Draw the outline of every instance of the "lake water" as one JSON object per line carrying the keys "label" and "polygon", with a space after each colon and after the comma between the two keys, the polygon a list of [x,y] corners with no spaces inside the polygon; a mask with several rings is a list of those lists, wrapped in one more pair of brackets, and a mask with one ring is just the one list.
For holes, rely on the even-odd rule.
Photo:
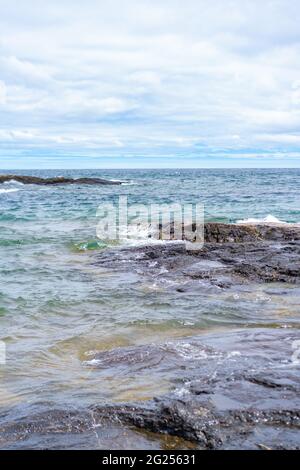
{"label": "lake water", "polygon": [[[131,170],[21,171],[17,173],[46,177],[63,175],[72,177],[91,176],[124,181],[121,186],[27,186],[14,182],[0,185],[0,338],[6,345],[7,365],[0,365],[0,408],[25,415],[27,406],[37,406],[41,402],[67,403],[73,407],[86,406],[96,403],[145,400],[170,389],[169,374],[154,376],[144,370],[137,376],[115,375],[109,370],[95,371],[85,365],[92,351],[109,350],[118,347],[152,343],[213,331],[229,330],[242,326],[250,327],[299,326],[300,300],[299,287],[261,284],[244,291],[198,291],[192,295],[183,296],[157,279],[150,283],[128,268],[118,271],[95,263],[95,256],[107,247],[96,237],[97,207],[105,201],[116,201],[120,195],[127,195],[129,203],[204,203],[206,219],[231,223],[252,218],[262,220],[269,216],[288,223],[300,223],[300,170]],[[290,294],[286,296],[277,295],[283,287]]]}

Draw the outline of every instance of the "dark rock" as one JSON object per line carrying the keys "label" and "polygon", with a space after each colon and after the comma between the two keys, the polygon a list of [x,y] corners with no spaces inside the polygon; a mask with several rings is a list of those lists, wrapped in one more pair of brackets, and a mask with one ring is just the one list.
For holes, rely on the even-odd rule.
{"label": "dark rock", "polygon": [[[160,398],[145,404],[97,407],[93,408],[98,421],[109,417],[126,425],[130,425],[153,432],[180,436],[198,443],[201,449],[235,448],[235,441],[238,448],[252,448],[259,445],[259,441],[253,443],[253,437],[258,429],[264,431],[264,443],[274,448],[280,443],[277,438],[279,431],[281,435],[281,448],[297,448],[297,433],[291,438],[291,431],[300,432],[300,379],[298,365],[291,362],[292,341],[300,337],[297,329],[288,332],[281,330],[274,331],[254,330],[237,332],[221,335],[208,335],[203,342],[203,338],[192,338],[192,344],[206,351],[207,359],[200,360],[191,355],[183,387],[167,397]],[[180,352],[180,341],[176,345]],[[175,364],[178,366],[178,357]],[[218,345],[220,349],[214,350]]]}
{"label": "dark rock", "polygon": [[23,184],[48,185],[72,184],[76,184],[78,185],[82,184],[95,185],[118,185],[122,184],[121,182],[113,181],[97,178],[78,178],[76,179],[63,177],[45,178],[41,178],[32,176],[14,175],[0,175],[0,184],[11,181],[15,181],[19,182]]}
{"label": "dark rock", "polygon": [[[260,240],[277,241],[300,241],[300,226],[295,224],[233,224],[215,223],[211,222],[206,224],[205,222],[203,230],[204,242],[217,244],[230,243],[242,243],[259,242]],[[182,240],[186,240],[191,242],[195,242],[196,225],[186,227],[182,227],[182,229],[179,233],[183,233]],[[176,239],[174,233],[174,223],[172,223],[163,227],[160,225],[159,230],[163,233],[170,234],[172,240]],[[201,236],[199,232],[197,236]]]}
{"label": "dark rock", "polygon": [[207,223],[204,227],[204,238],[206,242],[213,243],[236,243],[259,242],[260,240],[277,241],[291,241],[300,240],[300,227],[294,225],[276,224],[272,225],[260,224],[254,225],[250,224],[242,225],[211,223]]}
{"label": "dark rock", "polygon": [[[194,337],[155,345],[121,348],[96,354],[95,358],[99,361],[90,371],[95,374],[105,368],[119,375],[121,366],[129,378],[143,367],[151,374],[165,373],[167,367],[172,373],[174,382],[173,392],[146,402],[118,404],[97,404],[85,409],[75,409],[67,406],[55,407],[51,403],[39,405],[45,410],[37,412],[28,405],[26,410],[15,409],[0,415],[0,448],[13,448],[23,442],[23,448],[29,448],[39,435],[43,444],[49,435],[60,447],[63,438],[69,448],[72,441],[79,442],[76,436],[81,435],[86,438],[96,434],[97,446],[117,448],[122,446],[122,439],[115,441],[116,431],[118,436],[131,433],[138,429],[162,435],[176,436],[193,442],[201,449],[254,449],[264,446],[273,449],[299,449],[300,411],[300,387],[299,364],[293,361],[293,342],[300,339],[299,330],[295,329],[252,329]],[[110,442],[106,441],[111,429],[115,429]]]}
{"label": "dark rock", "polygon": [[244,225],[240,225],[213,223],[207,223],[204,227],[204,238],[205,242],[212,243],[239,243],[252,242],[261,239],[260,231],[257,226]]}
{"label": "dark rock", "polygon": [[[171,392],[148,401],[135,403],[100,403],[83,410],[68,409],[67,405],[58,409],[51,406],[43,412],[26,412],[23,419],[18,409],[9,416],[0,415],[0,447],[5,448],[14,446],[16,442],[22,442],[29,448],[34,438],[41,436],[43,446],[47,435],[60,437],[63,433],[68,436],[67,443],[69,447],[70,436],[93,434],[100,428],[102,434],[97,434],[97,444],[111,448],[122,445],[122,438],[108,442],[104,436],[107,429],[124,430],[134,432],[138,429],[154,433],[179,437],[194,442],[200,449],[295,449],[299,448],[300,408],[300,383],[299,364],[295,358],[295,346],[300,340],[300,331],[296,328],[251,328],[242,330],[202,335],[164,343],[120,348],[89,355],[83,366],[90,368],[90,373],[106,379],[105,372],[130,382],[132,378],[143,374],[169,381]],[[210,288],[216,300],[221,288],[233,288],[233,293],[239,293],[242,288],[250,290],[252,283],[277,281],[297,284],[300,280],[300,249],[299,226],[254,227],[228,226],[221,224],[210,224],[205,227],[207,240],[201,250],[188,252],[184,242],[109,249],[93,255],[93,264],[120,271],[137,273],[138,280],[165,281],[179,301],[186,295]],[[281,285],[279,292],[286,295]]]}
{"label": "dark rock", "polygon": [[[252,227],[220,224],[205,224],[206,241],[200,250],[189,250],[183,241],[166,242],[162,245],[149,245],[117,249],[106,250],[96,255],[95,264],[101,265],[119,270],[134,270],[146,277],[156,277],[173,279],[175,275],[177,280],[186,283],[188,279],[199,280],[205,280],[213,285],[224,288],[249,282],[283,282],[295,284],[300,282],[300,227],[283,225],[275,227],[256,226]],[[182,286],[177,285],[175,289],[181,289]]]}

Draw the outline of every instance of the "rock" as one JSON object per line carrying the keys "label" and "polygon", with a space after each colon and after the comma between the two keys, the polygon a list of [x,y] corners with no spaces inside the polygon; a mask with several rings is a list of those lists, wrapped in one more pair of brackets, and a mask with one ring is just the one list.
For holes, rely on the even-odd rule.
{"label": "rock", "polygon": [[[95,264],[104,266],[121,271],[130,269],[146,277],[156,277],[159,272],[160,279],[167,279],[171,280],[176,276],[177,282],[186,283],[189,279],[204,280],[213,285],[222,287],[238,285],[247,282],[282,282],[296,284],[300,283],[300,227],[283,225],[275,227],[261,226],[236,226],[221,224],[205,224],[206,241],[200,250],[188,250],[183,241],[166,242],[162,245],[149,245],[128,247],[123,249],[109,249],[95,255]],[[177,290],[183,286],[177,285]]]}
{"label": "rock", "polygon": [[[300,407],[300,378],[296,347],[300,340],[300,330],[296,328],[257,328],[253,322],[251,328],[213,333],[162,343],[127,347],[87,354],[82,366],[97,378],[99,384],[109,376],[121,378],[126,383],[131,383],[133,377],[143,378],[142,373],[159,383],[167,378],[170,392],[160,396],[157,387],[157,396],[150,400],[130,403],[99,403],[76,410],[64,403],[59,410],[55,404],[44,404],[44,411],[23,408],[0,413],[0,448],[35,447],[44,448],[50,441],[52,448],[59,447],[63,439],[67,448],[73,443],[81,448],[88,442],[98,448],[122,448],[124,435],[132,436],[127,448],[132,448],[141,434],[137,430],[148,431],[142,436],[147,440],[149,430],[159,436],[172,436],[190,441],[199,449],[299,449]],[[206,224],[206,242],[200,251],[187,251],[184,241],[109,249],[93,254],[92,264],[125,273],[136,273],[138,282],[160,283],[175,292],[175,298],[185,306],[183,296],[200,292],[199,302],[203,299],[202,293],[212,292],[215,300],[222,289],[232,289],[232,294],[238,294],[244,289],[250,292],[253,284],[276,281],[300,284],[300,249],[299,226],[275,226],[233,227],[222,224]],[[279,285],[278,292],[283,296],[291,289],[287,284],[287,290]],[[275,293],[276,285],[262,290]],[[139,447],[146,446],[144,441]]]}
{"label": "rock", "polygon": [[[254,449],[264,446],[273,449],[298,449],[300,424],[300,387],[299,364],[293,360],[293,343],[300,339],[299,329],[247,329],[237,331],[208,334],[160,344],[121,348],[95,354],[96,363],[91,367],[91,374],[96,374],[98,369],[106,368],[116,375],[127,370],[126,377],[130,377],[143,367],[151,374],[164,374],[166,368],[173,373],[173,392],[146,402],[98,404],[77,410],[62,404],[60,408],[52,404],[24,404],[25,409],[16,408],[0,415],[0,447],[5,448],[21,447],[28,448],[34,444],[51,442],[54,447],[62,447],[62,439],[70,449],[73,441],[82,443],[96,434],[96,444],[98,448],[122,448],[122,435],[133,433],[138,429],[162,435],[179,437],[192,442],[200,449]],[[128,448],[135,448],[132,441]],[[36,412],[38,407],[44,410]],[[133,442],[136,435],[132,434]]]}
{"label": "rock", "polygon": [[265,224],[252,225],[250,224],[242,225],[206,223],[204,228],[205,236],[205,241],[211,243],[234,243],[259,242],[260,240],[277,241],[291,241],[300,240],[300,225],[276,224],[271,225]]}
{"label": "rock", "polygon": [[[184,374],[183,385],[168,396],[160,398],[147,403],[133,405],[94,407],[96,419],[101,421],[108,416],[127,425],[131,425],[154,432],[178,436],[197,442],[200,448],[210,449],[231,448],[255,448],[260,441],[255,442],[255,436],[261,432],[264,436],[264,443],[274,448],[280,446],[284,448],[298,448],[297,434],[300,428],[300,388],[299,365],[292,363],[292,342],[300,336],[299,331],[269,330],[256,329],[251,331],[243,330],[236,332],[192,338],[191,342],[195,350],[197,343],[199,348],[206,351],[207,357],[200,359],[191,354],[189,365]],[[174,379],[179,365],[178,356],[174,359],[177,369],[174,373]],[[176,347],[180,351],[180,341]],[[182,356],[182,362],[187,361]]]}
{"label": "rock", "polygon": [[243,225],[245,226],[231,224],[207,223],[204,227],[204,238],[205,242],[210,243],[240,243],[257,241],[261,238],[259,229],[255,226],[251,226]]}
{"label": "rock", "polygon": [[23,184],[49,185],[72,184],[76,184],[81,185],[79,184],[98,185],[119,185],[123,183],[117,181],[113,181],[97,178],[78,178],[76,179],[63,177],[45,178],[41,178],[32,176],[14,175],[0,175],[0,184],[11,181],[16,181]]}
{"label": "rock", "polygon": [[[300,240],[300,224],[281,224],[277,223],[269,224],[235,224],[211,223],[205,223],[203,230],[204,242],[209,243],[240,243],[259,242],[260,240],[277,241],[291,241]],[[183,233],[182,239],[192,242],[196,241],[195,240],[196,225],[182,227],[180,231],[178,229],[175,234],[174,222],[164,226],[160,225],[159,230],[164,234],[170,234],[170,240],[176,240],[176,233]],[[198,234],[200,237],[200,229]]]}

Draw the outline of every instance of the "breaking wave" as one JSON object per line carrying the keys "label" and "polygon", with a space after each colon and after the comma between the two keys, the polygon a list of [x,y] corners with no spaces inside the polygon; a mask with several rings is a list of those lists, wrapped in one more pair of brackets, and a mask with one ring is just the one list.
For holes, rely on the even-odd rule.
{"label": "breaking wave", "polygon": [[0,194],[10,193],[19,191],[21,189],[15,188],[10,188],[8,189],[0,189]]}
{"label": "breaking wave", "polygon": [[252,224],[267,223],[286,224],[287,224],[287,222],[280,220],[274,216],[273,215],[269,215],[264,218],[251,218],[240,220],[237,221],[237,224]]}

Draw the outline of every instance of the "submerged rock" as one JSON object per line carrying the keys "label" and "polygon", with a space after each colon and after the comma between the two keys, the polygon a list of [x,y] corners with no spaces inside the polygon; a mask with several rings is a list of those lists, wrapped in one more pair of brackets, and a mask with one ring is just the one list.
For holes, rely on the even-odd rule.
{"label": "submerged rock", "polygon": [[[0,415],[0,447],[5,448],[27,448],[39,441],[39,449],[51,442],[51,448],[62,447],[62,440],[67,442],[69,447],[76,446],[78,435],[89,436],[96,433],[95,447],[122,448],[122,432],[133,433],[138,429],[156,434],[179,437],[192,442],[200,449],[252,449],[266,447],[273,449],[299,449],[300,415],[300,364],[295,356],[294,346],[300,338],[300,332],[296,329],[251,329],[193,337],[155,345],[120,348],[107,352],[95,353],[96,362],[90,362],[91,373],[97,374],[98,369],[108,368],[116,374],[126,369],[128,378],[143,366],[151,374],[171,370],[173,374],[173,391],[164,396],[146,402],[98,404],[84,409],[78,409],[41,404],[43,411],[29,410],[18,410]],[[136,448],[135,437],[132,433],[132,442],[127,442],[127,448]],[[106,441],[112,429],[111,442]]]}
{"label": "submerged rock", "polygon": [[[110,417],[127,425],[131,425],[154,432],[170,434],[197,442],[201,448],[215,449],[220,448],[252,448],[260,444],[278,448],[299,448],[300,416],[300,363],[295,359],[293,346],[300,337],[299,330],[274,330],[253,329],[220,334],[213,334],[172,343],[173,352],[174,381],[178,382],[179,370],[182,383],[169,395],[144,404],[117,406],[102,406],[93,408],[97,421]],[[165,349],[170,351],[169,344],[156,346],[156,354],[153,346],[148,350],[153,359]],[[110,364],[115,368],[122,355],[123,367],[126,360],[126,351],[117,350],[109,354],[117,356],[118,361]],[[172,361],[169,356],[153,368],[164,368],[168,360],[168,367],[172,367]],[[142,350],[147,351],[147,346],[135,348],[138,363]],[[129,353],[131,374],[134,367],[132,362],[133,350]],[[262,442],[259,437],[260,432],[264,436]],[[153,372],[148,363],[149,373]],[[181,353],[185,347],[185,354]]]}
{"label": "submerged rock", "polygon": [[23,184],[48,185],[73,184],[103,185],[119,185],[123,183],[116,181],[112,181],[99,178],[78,178],[76,179],[64,177],[44,178],[36,177],[32,176],[14,175],[0,175],[0,184],[11,181],[16,181]]}

